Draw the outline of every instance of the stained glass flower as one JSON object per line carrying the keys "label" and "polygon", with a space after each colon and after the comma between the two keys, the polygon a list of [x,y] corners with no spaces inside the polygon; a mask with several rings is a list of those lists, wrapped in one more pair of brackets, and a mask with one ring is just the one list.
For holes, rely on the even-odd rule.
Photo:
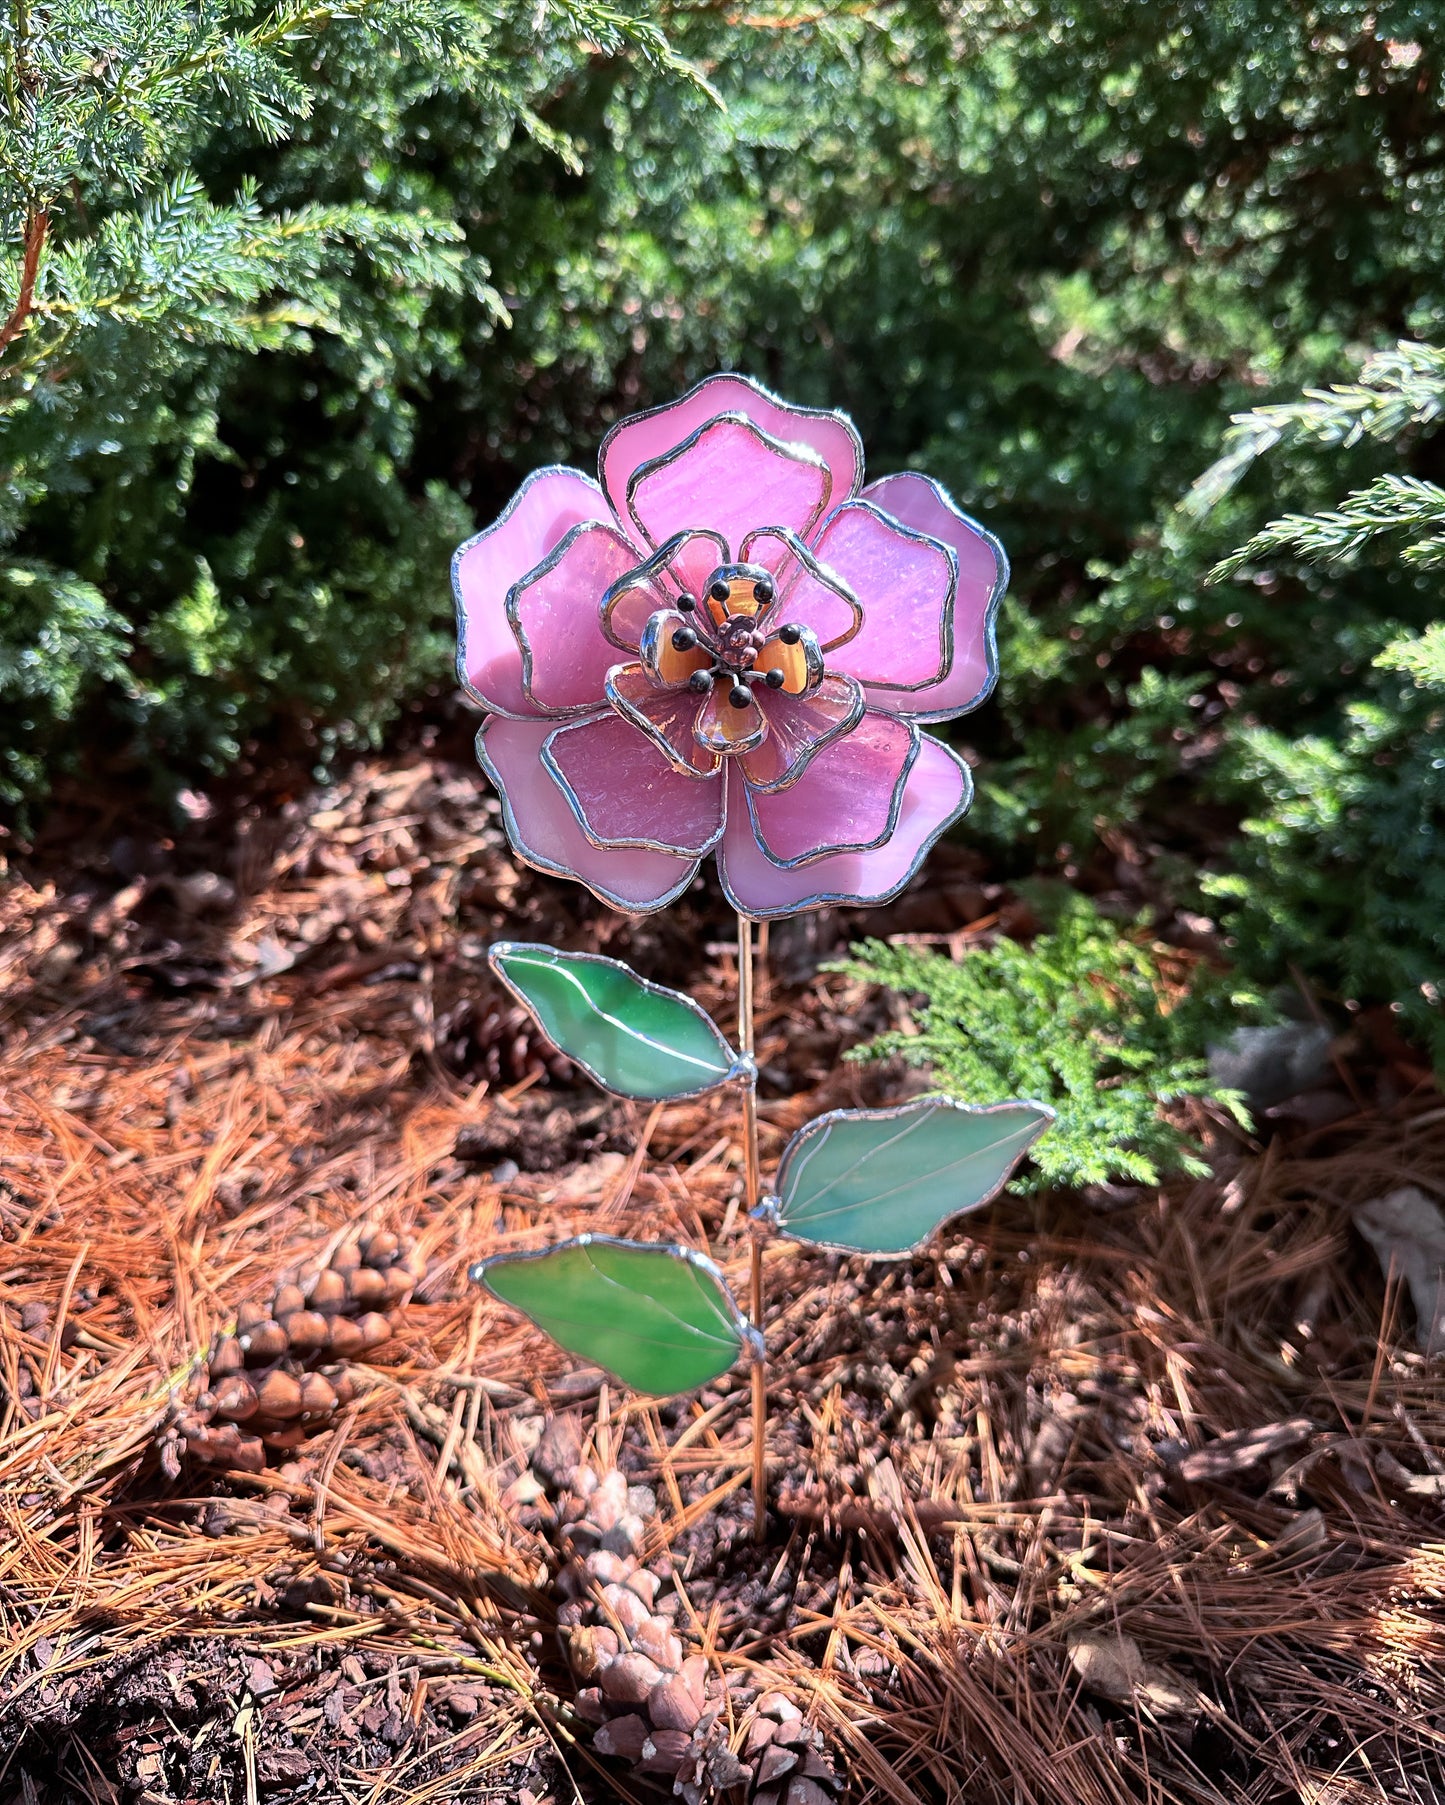
{"label": "stained glass flower", "polygon": [[762,920],[833,902],[878,903],[896,894],[972,798],[968,767],[922,727],[976,708],[995,681],[994,615],[1008,576],[1003,549],[930,479],[911,472],[864,484],[862,443],[845,415],[787,405],[743,376],[710,377],[678,401],[619,422],[600,447],[599,480],[563,466],[533,472],[498,520],[458,549],[454,562],[461,682],[489,714],[477,738],[480,761],[503,797],[506,828],[517,855],[541,869],[580,880],[611,906],[639,913],[666,905],[687,889],[704,857],[715,854],[724,891],[738,912]]}

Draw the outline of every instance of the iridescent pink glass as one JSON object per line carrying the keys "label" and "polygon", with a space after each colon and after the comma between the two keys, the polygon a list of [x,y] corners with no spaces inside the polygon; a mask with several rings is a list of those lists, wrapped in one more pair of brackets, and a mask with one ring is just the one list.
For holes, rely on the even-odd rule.
{"label": "iridescent pink glass", "polygon": [[995,680],[994,616],[1008,577],[1003,548],[927,477],[909,472],[864,485],[862,443],[845,415],[790,406],[741,375],[714,375],[672,404],[621,421],[602,442],[598,483],[577,470],[553,466],[531,474],[498,520],[459,549],[453,562],[462,684],[490,714],[477,737],[479,760],[502,795],[507,832],[518,855],[540,869],[580,880],[614,908],[655,910],[681,895],[711,852],[731,904],[760,920],[831,903],[882,903],[902,889],[938,836],[968,808],[973,790],[966,764],[919,726],[969,712],[987,696]]}

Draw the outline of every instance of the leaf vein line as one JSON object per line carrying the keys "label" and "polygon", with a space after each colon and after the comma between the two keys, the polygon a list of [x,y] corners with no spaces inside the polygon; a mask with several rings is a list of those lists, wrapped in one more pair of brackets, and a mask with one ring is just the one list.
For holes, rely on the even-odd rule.
{"label": "leaf vein line", "polygon": [[[873,1207],[920,1185],[939,1179],[958,1168],[1021,1141],[1026,1145],[1037,1131],[1031,1123],[1027,1128],[994,1142],[987,1149],[977,1149],[945,1165],[913,1177],[889,1190],[823,1211],[802,1213],[795,1219],[809,1224],[824,1221],[859,1210]],[[781,1218],[781,1226],[786,1226],[789,1218],[785,1210]],[[953,1214],[963,1205],[950,1208],[947,1214]]]}
{"label": "leaf vein line", "polygon": [[[545,961],[519,959],[516,963],[527,964],[553,972],[574,988],[595,1016],[642,1046],[664,1054],[680,1063],[714,1074],[726,1072],[727,1066],[720,1062],[711,1062],[655,1039],[639,1030],[623,1019],[612,1014],[598,1003],[576,975],[563,966]],[[700,1023],[702,1018],[700,1010],[696,1018]]]}
{"label": "leaf vein line", "polygon": [[[642,1298],[660,1314],[676,1324],[679,1328],[701,1340],[719,1345],[727,1345],[731,1340],[741,1344],[737,1337],[724,1337],[687,1322],[655,1297],[613,1278],[601,1269],[591,1251],[586,1249],[587,1262],[602,1282],[617,1289],[634,1302]],[[713,1302],[703,1294],[703,1300],[713,1312],[718,1321],[724,1321]],[[671,1259],[670,1254],[662,1256]]]}

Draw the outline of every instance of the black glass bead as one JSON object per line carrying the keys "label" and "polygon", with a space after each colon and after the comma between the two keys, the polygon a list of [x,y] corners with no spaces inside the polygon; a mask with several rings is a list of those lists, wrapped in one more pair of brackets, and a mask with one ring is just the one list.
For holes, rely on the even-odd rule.
{"label": "black glass bead", "polygon": [[682,612],[692,612],[697,606],[696,598],[686,591],[676,597],[676,608]]}
{"label": "black glass bead", "polygon": [[688,680],[688,687],[699,693],[706,693],[711,690],[713,683],[712,672],[699,670],[692,673]]}
{"label": "black glass bead", "polygon": [[729,701],[734,708],[740,709],[749,705],[752,699],[750,689],[744,683],[735,683],[729,694]]}
{"label": "black glass bead", "polygon": [[765,681],[768,687],[774,689],[781,688],[786,680],[784,672],[778,668],[772,668],[766,674]]}
{"label": "black glass bead", "polygon": [[802,635],[802,627],[790,623],[781,627],[778,635],[783,644],[794,645],[800,642]]}
{"label": "black glass bead", "polygon": [[719,579],[710,586],[709,594],[714,599],[720,602],[728,601],[730,594],[730,587],[726,581]]}
{"label": "black glass bead", "polygon": [[677,651],[686,651],[696,646],[698,642],[698,634],[690,627],[680,627],[672,634],[671,643]]}
{"label": "black glass bead", "polygon": [[772,601],[775,591],[771,580],[764,578],[756,581],[754,585],[754,593],[757,600],[760,604],[765,605]]}

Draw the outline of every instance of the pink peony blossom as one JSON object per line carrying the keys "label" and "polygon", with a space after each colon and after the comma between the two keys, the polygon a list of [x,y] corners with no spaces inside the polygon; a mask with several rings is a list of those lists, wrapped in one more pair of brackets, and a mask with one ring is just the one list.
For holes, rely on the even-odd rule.
{"label": "pink peony blossom", "polygon": [[640,913],[678,898],[712,852],[727,896],[739,913],[762,920],[829,903],[883,902],[901,890],[939,835],[968,808],[973,786],[965,763],[918,725],[967,713],[988,695],[995,677],[993,619],[1008,576],[1003,549],[927,477],[909,472],[863,486],[863,446],[845,415],[790,406],[741,375],[714,375],[672,404],[620,421],[600,448],[600,482],[561,466],[533,472],[497,521],[459,548],[453,564],[462,684],[490,713],[477,738],[479,760],[503,797],[506,828],[517,855],[543,870],[580,880],[613,907]]}

